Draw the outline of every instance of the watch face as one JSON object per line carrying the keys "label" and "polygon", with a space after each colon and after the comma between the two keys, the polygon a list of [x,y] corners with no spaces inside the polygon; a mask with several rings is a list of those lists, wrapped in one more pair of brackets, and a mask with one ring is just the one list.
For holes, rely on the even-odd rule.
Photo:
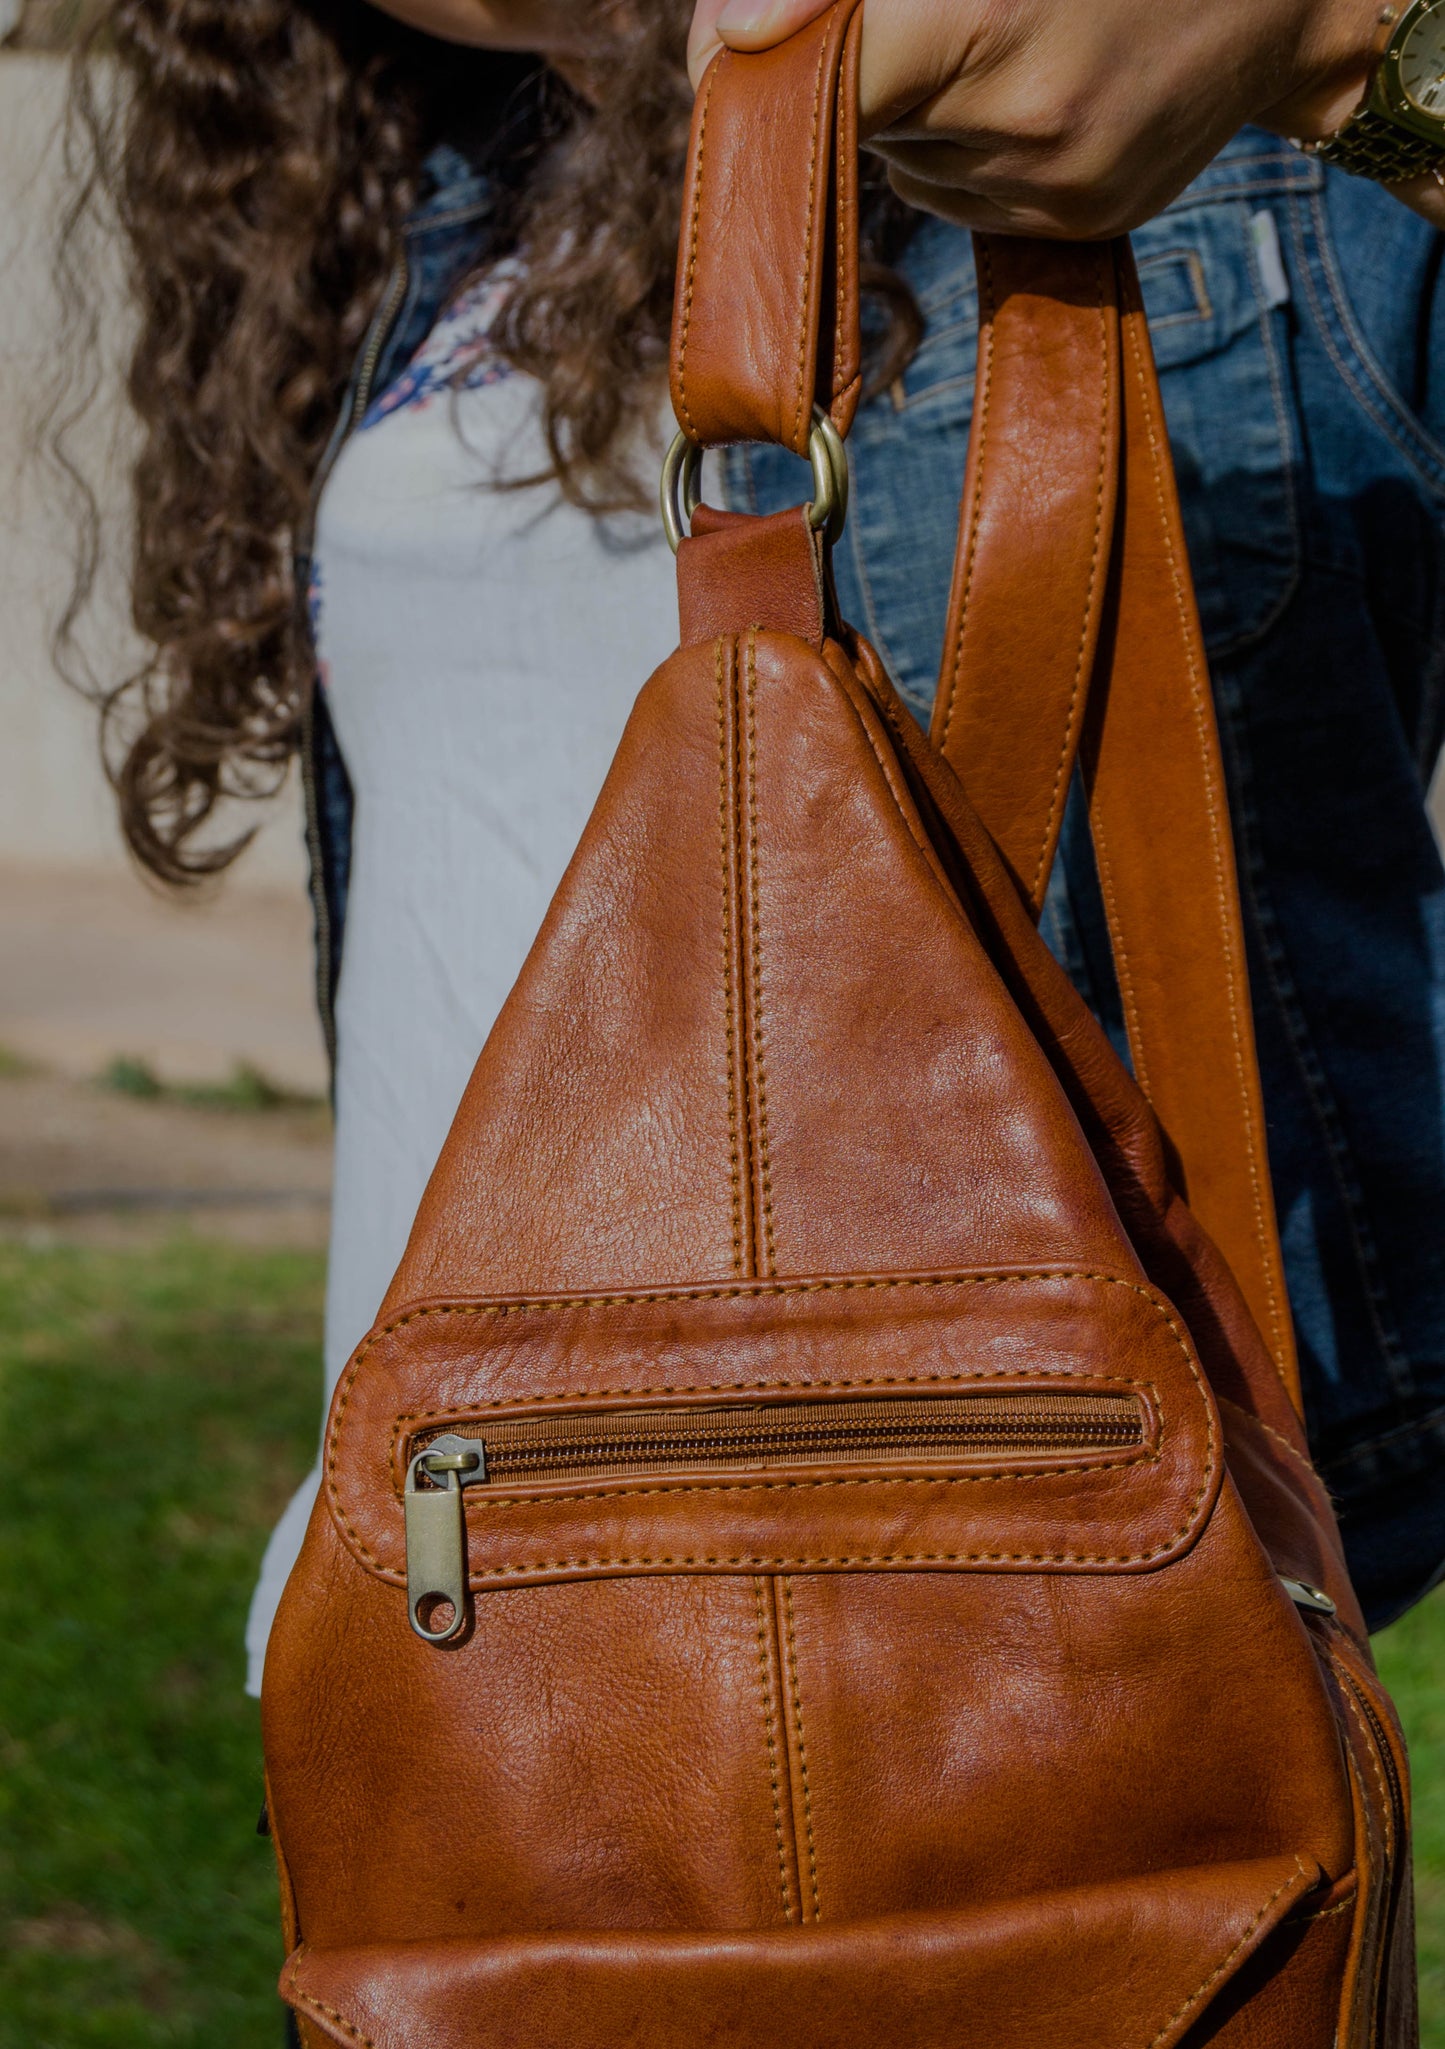
{"label": "watch face", "polygon": [[1418,112],[1445,125],[1445,0],[1425,10],[1409,28],[1399,47],[1398,80],[1406,100]]}

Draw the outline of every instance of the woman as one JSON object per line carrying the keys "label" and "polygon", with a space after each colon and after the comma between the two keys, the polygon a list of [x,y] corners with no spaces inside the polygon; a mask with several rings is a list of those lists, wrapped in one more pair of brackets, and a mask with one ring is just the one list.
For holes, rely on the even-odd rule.
{"label": "woman", "polygon": [[[118,0],[108,30],[133,89],[101,154],[132,245],[142,322],[131,385],[147,436],[137,475],[136,617],[157,659],[107,707],[125,830],[140,859],[174,883],[224,867],[245,841],[226,832],[229,800],[267,795],[298,750],[306,783],[322,1009],[336,1061],[337,1175],[327,1319],[328,1380],[369,1325],[469,1071],[579,833],[637,685],[675,638],[669,558],[650,514],[688,93],[688,0],[402,0],[412,30],[351,4]],[[921,716],[936,673],[970,403],[977,312],[966,220],[1111,229],[1194,181],[1136,240],[1163,378],[1233,787],[1272,1148],[1315,1450],[1340,1501],[1356,1579],[1376,1623],[1419,1596],[1445,1554],[1440,1462],[1445,1413],[1445,885],[1422,805],[1445,719],[1439,672],[1445,488],[1438,237],[1380,190],[1326,169],[1240,117],[1330,126],[1358,96],[1368,53],[1358,5],[1193,8],[1186,63],[1168,11],[1031,0],[1029,35],[993,49],[920,31],[924,0],[896,0],[864,49],[864,107],[904,191],[954,219],[913,213],[874,175],[869,200],[870,390],[853,437],[854,511],[836,563],[844,611],[868,631]],[[1051,940],[1107,1020],[1116,1007],[1083,823],[1075,808],[1047,914]],[[1063,43],[1089,53],[1072,123],[1033,116],[1019,52]],[[802,495],[776,451],[733,451],[716,487],[744,509]],[[310,1506],[308,1484],[273,1539],[249,1631],[254,1686],[274,1602]],[[1121,109],[1099,85],[1126,21],[1148,90]],[[763,41],[811,0],[743,32]],[[696,46],[729,21],[710,0]],[[1252,61],[1220,65],[1249,29]]]}

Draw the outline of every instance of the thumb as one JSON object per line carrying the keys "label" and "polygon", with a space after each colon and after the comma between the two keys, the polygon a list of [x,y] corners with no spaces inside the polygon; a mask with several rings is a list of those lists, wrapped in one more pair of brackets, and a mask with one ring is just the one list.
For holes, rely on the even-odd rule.
{"label": "thumb", "polygon": [[688,62],[692,83],[696,88],[709,64],[723,46],[748,51],[765,49],[779,43],[826,10],[832,0],[697,0],[689,41]]}

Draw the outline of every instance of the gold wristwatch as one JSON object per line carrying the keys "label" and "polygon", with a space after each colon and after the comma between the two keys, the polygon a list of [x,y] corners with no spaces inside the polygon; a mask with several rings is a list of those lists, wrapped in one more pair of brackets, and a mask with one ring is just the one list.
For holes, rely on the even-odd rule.
{"label": "gold wristwatch", "polygon": [[1368,92],[1358,111],[1331,137],[1304,145],[1309,154],[1385,184],[1440,171],[1445,165],[1445,0],[1409,0],[1409,4],[1384,7],[1380,19],[1384,45]]}

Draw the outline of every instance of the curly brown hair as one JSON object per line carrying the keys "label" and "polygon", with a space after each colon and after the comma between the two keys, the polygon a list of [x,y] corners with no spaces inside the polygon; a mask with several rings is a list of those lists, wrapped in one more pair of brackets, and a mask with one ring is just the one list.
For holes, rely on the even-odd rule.
{"label": "curly brown hair", "polygon": [[[101,690],[103,748],[129,846],[143,866],[170,884],[190,884],[225,869],[252,835],[216,827],[227,800],[272,796],[297,748],[310,676],[292,555],[357,352],[393,266],[428,148],[457,122],[484,130],[503,192],[502,231],[527,257],[496,340],[512,362],[541,380],[545,439],[561,491],[597,512],[638,500],[627,432],[649,408],[665,362],[690,99],[684,62],[690,0],[590,0],[616,20],[594,94],[585,103],[534,62],[439,45],[356,0],[109,0],[76,63],[73,132],[89,154],[73,226],[102,195],[119,217],[139,319],[127,384],[143,438],[134,471],[133,619],[151,653],[139,671]],[[895,357],[917,337],[907,293],[880,277],[892,305]],[[901,210],[882,201],[883,239],[899,240]]]}

